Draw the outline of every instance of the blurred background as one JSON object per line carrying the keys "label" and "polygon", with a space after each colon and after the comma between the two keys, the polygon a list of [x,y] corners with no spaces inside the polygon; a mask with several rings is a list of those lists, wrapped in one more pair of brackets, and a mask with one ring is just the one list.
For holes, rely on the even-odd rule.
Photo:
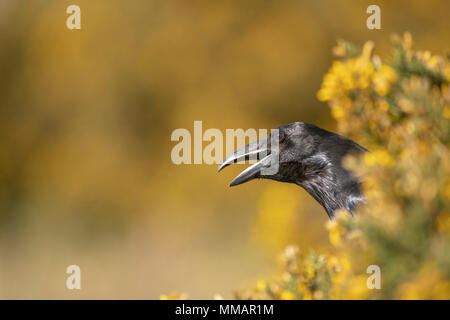
{"label": "blurred background", "polygon": [[[188,292],[191,298],[212,298],[217,292],[228,298],[233,290],[253,283],[273,270],[276,253],[288,244],[296,243],[305,251],[311,247],[325,251],[329,248],[325,212],[308,194],[296,186],[261,180],[230,189],[227,185],[244,166],[233,166],[219,174],[215,165],[174,165],[170,160],[172,130],[179,128],[193,129],[193,120],[203,120],[203,128],[273,128],[296,121],[312,122],[329,130],[335,130],[328,107],[316,99],[316,93],[332,60],[331,50],[339,37],[359,44],[374,39],[379,56],[388,55],[389,34],[411,31],[416,47],[442,53],[448,46],[450,38],[450,1],[380,1],[382,30],[371,31],[366,28],[366,8],[374,2],[358,1],[193,1],[39,0],[22,1],[0,0],[0,298],[118,298],[157,299],[162,292]],[[66,290],[66,267],[72,264],[81,266],[82,290]],[[71,3],[81,7],[81,30],[68,30],[66,9]]]}

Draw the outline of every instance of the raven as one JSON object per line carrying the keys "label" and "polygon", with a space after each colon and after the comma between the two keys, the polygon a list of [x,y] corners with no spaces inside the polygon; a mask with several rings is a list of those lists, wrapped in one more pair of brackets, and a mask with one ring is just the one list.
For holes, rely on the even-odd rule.
{"label": "raven", "polygon": [[[296,122],[278,128],[278,146],[271,148],[271,142],[274,138],[274,133],[263,139],[251,143],[227,156],[219,166],[218,171],[233,163],[240,162],[250,159],[263,158],[246,169],[231,182],[230,186],[238,185],[256,178],[270,179],[282,182],[293,183],[303,188],[315,198],[324,208],[330,219],[334,219],[334,213],[339,209],[344,208],[352,213],[358,204],[366,201],[360,190],[361,181],[342,165],[342,158],[349,153],[363,153],[369,151],[355,142],[349,139],[306,122]],[[278,170],[274,173],[268,173],[263,169],[268,167],[275,154],[278,155]]]}

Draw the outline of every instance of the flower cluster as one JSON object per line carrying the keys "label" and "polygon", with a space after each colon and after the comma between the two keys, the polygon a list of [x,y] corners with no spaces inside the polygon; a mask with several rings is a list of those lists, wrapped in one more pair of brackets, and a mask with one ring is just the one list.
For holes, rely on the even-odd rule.
{"label": "flower cluster", "polygon": [[[449,60],[427,52],[413,52],[411,36],[406,34],[402,37],[392,36],[395,47],[393,58],[385,64],[375,55],[370,60],[375,70],[369,89],[354,92],[350,110],[338,122],[341,132],[368,146],[371,151],[362,157],[346,159],[346,165],[364,179],[364,192],[368,199],[367,205],[359,209],[360,227],[369,246],[370,260],[380,266],[385,280],[383,289],[371,296],[386,298],[450,298],[450,230],[444,226],[449,225],[450,179],[450,154],[448,149],[450,140],[448,109],[450,105],[449,71],[450,65]],[[341,99],[337,96],[332,96],[327,100],[331,107]],[[354,255],[363,253],[356,251]]]}
{"label": "flower cluster", "polygon": [[[297,246],[288,246],[283,252],[280,257],[282,268],[281,276],[276,278],[271,281],[259,280],[254,288],[234,293],[236,299],[274,299],[287,300],[302,299],[306,300],[317,299],[331,299],[340,297],[342,287],[341,286],[350,276],[351,267],[348,257],[344,255],[337,256],[333,255],[318,254],[313,251],[306,255],[301,253]],[[361,287],[366,282],[361,282],[355,285]],[[353,291],[358,291],[355,286],[351,286]]]}
{"label": "flower cluster", "polygon": [[329,222],[327,226],[329,230],[330,241],[336,248],[336,252],[325,254],[318,254],[313,250],[309,253],[302,253],[297,246],[292,245],[287,247],[280,256],[281,275],[270,281],[259,280],[254,288],[235,292],[235,299],[278,299],[283,300],[302,299],[307,300],[316,299],[338,299],[343,298],[356,299],[367,298],[369,294],[366,283],[367,276],[356,273],[360,269],[355,265],[356,261],[352,261],[351,252],[344,250],[356,245],[360,247],[364,247],[364,242],[361,236],[361,232],[357,227],[354,219],[350,219],[348,213],[341,211],[336,214],[336,220]]}

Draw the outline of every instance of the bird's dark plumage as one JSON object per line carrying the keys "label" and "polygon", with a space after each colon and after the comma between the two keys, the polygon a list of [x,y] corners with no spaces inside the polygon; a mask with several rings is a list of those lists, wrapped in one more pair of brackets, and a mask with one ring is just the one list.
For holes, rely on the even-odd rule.
{"label": "bird's dark plumage", "polygon": [[[297,184],[303,188],[315,198],[325,209],[329,217],[333,218],[336,210],[344,208],[352,212],[357,205],[365,201],[360,190],[360,180],[349,171],[343,167],[342,162],[344,156],[350,153],[359,153],[368,151],[363,147],[351,140],[308,123],[302,122],[296,122],[278,128],[278,147],[274,149],[273,136],[254,142],[236,151],[225,159],[219,167],[219,171],[223,168],[235,162],[245,161],[247,159],[256,159],[256,155],[261,160],[245,170],[232,181],[231,186],[240,184],[256,178],[261,178]],[[278,157],[279,166],[277,172],[269,173],[264,173],[275,153]]]}

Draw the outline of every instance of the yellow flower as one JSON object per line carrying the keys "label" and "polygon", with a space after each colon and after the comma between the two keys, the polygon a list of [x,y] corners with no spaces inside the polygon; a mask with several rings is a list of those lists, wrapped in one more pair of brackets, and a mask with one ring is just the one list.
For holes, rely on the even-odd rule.
{"label": "yellow flower", "polygon": [[364,159],[365,163],[369,166],[373,166],[377,164],[383,166],[387,167],[391,167],[395,165],[395,161],[393,157],[385,150],[384,149],[381,149],[368,153],[365,154]]}
{"label": "yellow flower", "polygon": [[424,265],[414,277],[408,282],[406,282],[399,286],[396,292],[396,298],[401,299],[415,300],[418,299],[442,299],[446,300],[450,299],[450,282],[445,280],[436,263],[429,261],[424,264]]}
{"label": "yellow flower", "polygon": [[436,225],[437,225],[437,229],[441,232],[450,232],[450,213],[449,211],[445,211],[441,213],[440,214],[437,218]]}
{"label": "yellow flower", "polygon": [[286,290],[285,290],[283,291],[282,291],[280,296],[280,300],[294,300],[296,299],[296,295],[290,291]]}
{"label": "yellow flower", "polygon": [[183,294],[179,294],[176,292],[172,292],[168,295],[164,294],[160,295],[160,300],[184,300],[188,299],[188,295],[181,293]]}
{"label": "yellow flower", "polygon": [[444,68],[443,72],[445,77],[446,77],[447,81],[449,81],[450,83],[450,64],[447,64]]}
{"label": "yellow flower", "polygon": [[314,278],[316,270],[315,272],[315,270],[313,265],[309,264],[308,263],[305,267],[305,270],[307,279],[311,279]]}
{"label": "yellow flower", "polygon": [[257,282],[256,289],[259,291],[265,291],[267,287],[267,285],[265,281],[263,280],[258,280]]}
{"label": "yellow flower", "polygon": [[327,227],[329,231],[329,239],[331,244],[337,247],[342,245],[341,234],[341,228],[339,224],[335,221],[329,221],[327,225]]}
{"label": "yellow flower", "polygon": [[389,103],[387,101],[383,100],[379,100],[378,105],[379,109],[383,112],[385,113],[389,111]]}
{"label": "yellow flower", "polygon": [[341,45],[337,45],[339,46],[335,46],[332,50],[334,55],[338,57],[344,57],[346,55],[346,51],[347,51],[345,47]]}
{"label": "yellow flower", "polygon": [[357,276],[350,279],[347,286],[345,296],[346,299],[350,299],[354,300],[365,299],[368,297],[369,291],[366,283],[367,277],[364,275],[360,275],[362,276]]}
{"label": "yellow flower", "polygon": [[345,115],[345,111],[343,107],[339,106],[335,106],[331,108],[331,113],[334,118],[338,120],[344,117]]}
{"label": "yellow flower", "polygon": [[443,117],[447,119],[450,119],[450,105],[445,105],[447,106],[444,106],[442,113]]}
{"label": "yellow flower", "polygon": [[[370,58],[371,52],[373,47],[373,43],[369,42],[364,45],[362,56],[350,59],[344,62],[340,61],[334,61],[331,67],[323,79],[321,87],[317,94],[318,99],[321,101],[325,101],[345,99],[349,92],[356,89],[361,89],[363,90],[369,88],[371,83],[374,72],[374,68]],[[339,107],[336,112],[336,119],[340,118],[343,115]]]}
{"label": "yellow flower", "polygon": [[304,293],[302,297],[303,300],[312,300],[312,294],[308,291]]}
{"label": "yellow flower", "polygon": [[450,181],[447,181],[444,186],[442,193],[445,199],[445,200],[450,201]]}
{"label": "yellow flower", "polygon": [[397,81],[397,75],[395,71],[389,66],[385,64],[384,63],[376,73],[373,80],[374,84],[374,88],[375,90],[379,95],[383,96],[387,95],[390,91],[392,84]]}
{"label": "yellow flower", "polygon": [[333,97],[332,90],[331,90],[327,88],[323,88],[318,91],[317,96],[318,100],[323,101],[327,101],[331,99]]}

